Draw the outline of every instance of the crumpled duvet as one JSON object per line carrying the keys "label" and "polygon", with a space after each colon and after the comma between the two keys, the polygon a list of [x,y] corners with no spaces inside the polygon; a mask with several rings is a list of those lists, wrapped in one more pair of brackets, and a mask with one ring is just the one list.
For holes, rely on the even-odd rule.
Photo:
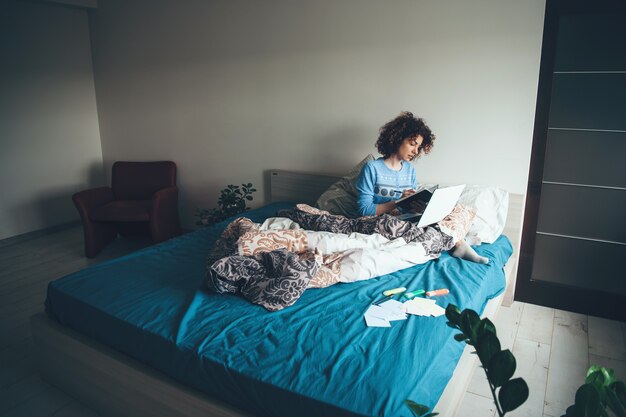
{"label": "crumpled duvet", "polygon": [[236,255],[222,258],[211,265],[208,270],[206,284],[212,290],[218,293],[238,293],[255,304],[259,304],[270,311],[277,311],[289,306],[296,302],[308,286],[311,280],[321,266],[320,260],[311,252],[295,253],[283,248],[267,252],[244,256]]}
{"label": "crumpled duvet", "polygon": [[[271,311],[276,311],[294,304],[308,287],[325,287],[341,281],[348,282],[370,278],[399,270],[438,257],[440,253],[453,247],[456,239],[436,225],[418,229],[413,223],[399,220],[391,216],[368,217],[357,219],[349,219],[300,204],[294,209],[281,214],[285,219],[276,218],[270,219],[260,226],[245,218],[238,218],[227,226],[208,256],[206,286],[216,293],[237,293]],[[342,247],[337,252],[327,253],[328,246]]]}

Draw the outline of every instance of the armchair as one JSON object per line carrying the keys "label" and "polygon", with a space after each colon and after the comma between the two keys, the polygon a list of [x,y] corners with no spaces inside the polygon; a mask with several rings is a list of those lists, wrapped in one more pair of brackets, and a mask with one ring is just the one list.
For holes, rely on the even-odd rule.
{"label": "armchair", "polygon": [[150,162],[125,162],[119,161],[112,164],[112,187],[101,187],[78,192],[72,198],[83,222],[86,256],[90,258],[95,257],[103,248],[120,234],[124,236],[141,232],[148,232],[155,244],[181,234],[178,215],[178,189],[176,185],[176,164],[170,161]]}

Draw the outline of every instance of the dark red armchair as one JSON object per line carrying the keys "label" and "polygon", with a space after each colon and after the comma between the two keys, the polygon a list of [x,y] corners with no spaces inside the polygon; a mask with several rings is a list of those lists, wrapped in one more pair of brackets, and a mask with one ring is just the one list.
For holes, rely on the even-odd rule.
{"label": "dark red armchair", "polygon": [[94,257],[119,234],[126,236],[144,232],[149,233],[155,244],[181,234],[178,213],[178,189],[176,185],[176,164],[170,161],[150,162],[126,162],[118,161],[112,165],[112,186],[95,188],[79,192],[73,195],[73,201],[79,212],[84,227],[85,253],[87,257]]}

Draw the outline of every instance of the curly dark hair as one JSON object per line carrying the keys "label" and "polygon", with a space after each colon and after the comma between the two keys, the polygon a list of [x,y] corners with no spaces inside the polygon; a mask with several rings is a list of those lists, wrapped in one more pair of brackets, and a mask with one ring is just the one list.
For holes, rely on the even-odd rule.
{"label": "curly dark hair", "polygon": [[434,145],[435,135],[425,123],[422,118],[416,118],[411,112],[405,111],[395,118],[381,127],[376,146],[380,154],[387,158],[398,151],[404,139],[410,138],[414,138],[421,135],[423,140],[416,158],[429,153]]}

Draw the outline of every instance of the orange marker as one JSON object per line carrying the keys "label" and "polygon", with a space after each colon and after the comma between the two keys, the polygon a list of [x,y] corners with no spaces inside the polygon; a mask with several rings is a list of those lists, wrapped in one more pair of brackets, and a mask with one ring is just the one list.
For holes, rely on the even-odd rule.
{"label": "orange marker", "polygon": [[436,289],[438,290],[434,290],[426,292],[426,296],[430,297],[434,296],[445,295],[449,293],[449,290],[447,289]]}

